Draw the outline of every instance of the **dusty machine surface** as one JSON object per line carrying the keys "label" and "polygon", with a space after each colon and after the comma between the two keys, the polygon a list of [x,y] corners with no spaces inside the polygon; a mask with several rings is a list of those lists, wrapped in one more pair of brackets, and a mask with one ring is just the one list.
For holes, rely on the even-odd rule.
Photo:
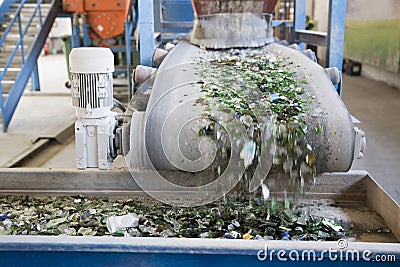
{"label": "dusty machine surface", "polygon": [[195,20],[191,42],[202,47],[214,49],[219,49],[237,47],[258,47],[273,42],[271,22],[272,20],[272,12],[278,0],[236,1],[219,1],[193,0],[193,5],[195,16]]}

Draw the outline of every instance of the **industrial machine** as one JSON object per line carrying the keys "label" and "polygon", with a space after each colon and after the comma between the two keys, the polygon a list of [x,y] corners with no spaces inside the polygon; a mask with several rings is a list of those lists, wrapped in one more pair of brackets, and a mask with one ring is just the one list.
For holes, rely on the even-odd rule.
{"label": "industrial machine", "polygon": [[70,55],[71,59],[70,69],[72,76],[72,91],[73,103],[76,108],[76,113],[78,120],[75,125],[76,133],[76,143],[78,148],[84,148],[77,150],[77,168],[98,167],[101,169],[108,169],[111,158],[115,158],[115,153],[113,143],[113,136],[114,128],[118,125],[115,117],[116,113],[109,110],[113,105],[113,81],[112,74],[114,70],[114,62],[112,52],[106,48],[80,48],[72,51]]}
{"label": "industrial machine", "polygon": [[[302,96],[305,100],[311,98],[305,120],[308,127],[323,129],[323,133],[318,134],[314,131],[307,131],[305,139],[315,152],[315,172],[345,172],[349,170],[354,159],[361,158],[365,147],[365,134],[353,125],[351,118],[335,89],[334,85],[340,83],[340,71],[335,68],[324,69],[317,64],[312,51],[308,50],[302,52],[297,45],[286,47],[275,42],[273,38],[270,13],[278,1],[193,1],[196,16],[194,29],[190,43],[184,40],[175,46],[168,44],[165,50],[159,48],[154,51],[153,62],[159,69],[139,66],[134,73],[135,81],[144,83],[151,87],[150,96],[144,110],[135,110],[125,118],[125,124],[117,123],[115,113],[109,111],[112,103],[111,59],[104,64],[97,59],[108,60],[110,52],[102,48],[75,48],[70,55],[72,78],[72,90],[78,118],[75,129],[76,136],[77,168],[84,169],[91,167],[107,170],[116,156],[116,152],[126,156],[128,167],[138,169],[175,170],[195,173],[206,170],[215,160],[215,148],[207,140],[210,136],[201,136],[192,128],[201,125],[208,129],[213,122],[203,123],[208,117],[204,114],[207,105],[200,103],[206,94],[202,88],[203,84],[210,81],[197,72],[200,58],[214,58],[221,51],[213,49],[221,49],[242,47],[257,50],[262,49],[263,52],[290,58],[290,64],[302,67],[296,69],[296,79],[308,79],[304,86],[306,93]],[[257,181],[250,191],[254,191],[264,180],[271,168],[275,152],[271,141],[266,140],[267,148],[265,168],[255,171],[254,177]],[[242,175],[247,166],[246,159],[241,155],[235,163],[237,176]],[[212,115],[216,121],[221,120],[220,114],[217,109]],[[235,158],[234,146],[231,145],[230,161]],[[241,152],[245,145],[243,141],[236,150]],[[222,32],[227,28],[231,38]],[[89,65],[88,58],[95,58]],[[131,101],[135,102],[135,95]]]}
{"label": "industrial machine", "polygon": [[125,27],[125,21],[131,8],[131,0],[107,1],[101,1],[87,0],[83,1],[71,0],[63,0],[63,11],[73,14],[73,27],[78,30],[78,38],[79,36],[79,30],[82,26],[86,32],[84,35],[84,40],[87,47],[89,38],[95,45],[108,47],[112,46],[115,42],[114,38],[124,33]]}
{"label": "industrial machine", "polygon": [[[312,189],[303,196],[311,201],[318,199],[334,199],[345,205],[368,208],[368,217],[354,216],[366,221],[374,214],[370,209],[380,214],[397,240],[400,236],[398,220],[399,206],[365,171],[355,171],[347,173],[353,161],[362,156],[366,141],[363,131],[354,126],[351,117],[339,96],[341,76],[338,58],[328,57],[327,70],[317,64],[312,51],[301,49],[301,45],[288,45],[273,38],[271,15],[277,0],[220,1],[192,0],[195,11],[194,31],[191,40],[169,43],[154,50],[154,18],[150,17],[155,1],[141,0],[139,4],[140,45],[143,65],[138,65],[132,74],[136,91],[127,108],[113,98],[113,84],[114,58],[110,49],[103,47],[75,47],[69,55],[70,62],[72,103],[76,109],[77,120],[75,124],[76,154],[76,169],[41,168],[37,169],[10,168],[0,170],[1,193],[7,195],[74,195],[105,196],[112,206],[112,198],[129,198],[124,204],[124,209],[134,205],[136,199],[143,199],[143,191],[159,200],[178,205],[201,205],[225,196],[241,179],[249,179],[248,191],[252,192],[268,184],[274,174],[274,166],[281,164],[290,175],[291,167],[297,164],[297,172],[294,177],[301,187],[303,171],[315,170],[318,174]],[[327,241],[242,240],[218,239],[92,236],[0,236],[0,263],[23,266],[39,265],[133,266],[202,266],[207,265],[230,266],[244,265],[249,266],[280,265],[282,253],[290,256],[309,255],[302,264],[315,267],[321,262],[330,266],[354,265],[356,252],[367,256],[368,265],[381,266],[375,256],[393,256],[395,261],[387,262],[387,266],[397,266],[400,255],[398,244],[387,244],[385,239],[374,242],[349,242],[341,238],[340,243]],[[276,123],[277,113],[268,112],[271,105],[285,99],[284,93],[256,94],[242,95],[239,89],[245,82],[240,79],[232,80],[229,72],[225,86],[215,87],[214,96],[206,88],[224,75],[217,69],[210,67],[210,63],[241,67],[247,55],[254,55],[270,66],[291,65],[291,70],[275,68],[274,74],[284,73],[299,93],[295,104],[305,103],[302,125],[294,123],[300,132],[292,132],[282,124]],[[65,1],[64,8],[75,15],[75,22],[87,20],[82,25],[99,45],[108,46],[113,34],[121,33],[120,25],[125,18],[127,1]],[[286,158],[286,162],[277,163],[275,156],[282,152],[275,141],[279,141],[279,133],[286,133],[285,138],[300,148],[298,158]],[[232,111],[218,108],[222,98],[217,95],[220,91],[237,93],[225,97],[227,102],[247,104],[231,117]],[[341,51],[332,41],[341,31],[338,26],[325,40],[332,46],[327,50]],[[111,167],[118,154],[124,156],[129,169]],[[220,154],[216,144],[222,140],[230,140],[225,156]],[[223,178],[203,181],[190,189],[189,183],[202,180],[202,173]],[[354,256],[351,261],[328,257],[328,251],[335,251],[342,257]],[[282,188],[271,189],[271,193],[285,198],[287,192]],[[259,122],[253,132],[247,113]],[[296,0],[296,8],[304,11],[305,0]],[[80,217],[89,216],[102,207],[93,207]],[[296,32],[296,39],[307,40],[303,32]],[[80,196],[73,202],[82,209]],[[20,213],[30,213],[34,207],[28,207]],[[178,6],[189,1],[170,1]],[[277,254],[266,258],[268,250]],[[152,65],[147,63],[149,49]],[[160,216],[169,211],[159,209]],[[295,28],[302,23],[298,20],[294,22]],[[330,11],[339,18],[337,10]],[[108,15],[116,20],[106,21]],[[260,104],[269,102],[266,109]],[[249,75],[258,69],[250,69]],[[196,203],[186,202],[192,198]],[[343,1],[329,1],[335,4]],[[171,182],[178,182],[174,188]],[[291,138],[297,133],[299,138]]]}

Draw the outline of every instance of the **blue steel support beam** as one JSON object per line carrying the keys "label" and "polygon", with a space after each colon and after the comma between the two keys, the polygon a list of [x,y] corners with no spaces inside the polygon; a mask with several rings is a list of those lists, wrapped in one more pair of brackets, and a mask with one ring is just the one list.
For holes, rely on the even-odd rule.
{"label": "blue steel support beam", "polygon": [[80,35],[79,26],[72,26],[72,34],[71,36],[72,48],[80,47]]}
{"label": "blue steel support beam", "polygon": [[38,65],[36,64],[33,71],[32,72],[31,78],[32,84],[32,91],[40,91],[40,83],[39,78]]}
{"label": "blue steel support beam", "polygon": [[154,8],[153,6],[154,14],[154,31],[157,32],[161,32],[161,12],[162,8],[161,5],[161,0],[153,0],[153,2]]}
{"label": "blue steel support beam", "polygon": [[[329,0],[329,10],[328,31],[328,35],[326,57],[326,67],[336,67],[342,72],[344,41],[345,22],[346,14],[346,0]],[[340,83],[337,89],[340,96],[342,93],[342,84]]]}
{"label": "blue steel support beam", "polygon": [[131,40],[132,30],[134,26],[133,23],[134,18],[133,13],[135,9],[135,4],[136,3],[132,2],[132,6],[130,8],[129,14],[126,19],[125,22],[125,47],[126,67],[126,73],[128,82],[128,86],[129,96],[133,95],[133,91],[130,91],[131,87],[130,75],[132,74],[130,72],[131,68],[131,60],[132,62],[131,55],[132,52],[131,47]]}
{"label": "blue steel support beam", "polygon": [[80,36],[79,23],[79,19],[77,15],[73,15],[72,20],[72,34],[71,38],[72,42],[72,48],[79,47],[80,47]]}
{"label": "blue steel support beam", "polygon": [[85,47],[89,47],[91,43],[91,41],[89,35],[89,29],[90,25],[86,24],[84,24],[83,27],[83,46]]}
{"label": "blue steel support beam", "polygon": [[42,28],[43,24],[42,13],[40,4],[41,2],[41,0],[37,0],[38,6],[38,13],[40,25],[40,28]]}
{"label": "blue steel support beam", "polygon": [[17,82],[13,85],[5,102],[2,110],[3,124],[3,131],[6,131],[17,106],[25,88],[29,78],[36,65],[37,59],[45,42],[50,31],[54,21],[57,16],[58,8],[60,4],[60,0],[53,0],[51,9],[50,9],[42,28],[39,33],[34,42],[31,50],[23,66],[16,79]]}
{"label": "blue steel support beam", "polygon": [[128,75],[131,62],[131,30],[133,26],[131,20],[130,22],[128,17],[125,22],[125,40],[126,44],[125,48],[126,58],[126,63],[128,70]]}
{"label": "blue steel support beam", "polygon": [[145,0],[139,0],[138,4],[139,16],[139,22],[140,32],[139,36],[140,46],[140,60],[142,65],[148,66],[152,66],[152,56],[154,52],[155,47],[154,38],[154,24],[153,1]]}

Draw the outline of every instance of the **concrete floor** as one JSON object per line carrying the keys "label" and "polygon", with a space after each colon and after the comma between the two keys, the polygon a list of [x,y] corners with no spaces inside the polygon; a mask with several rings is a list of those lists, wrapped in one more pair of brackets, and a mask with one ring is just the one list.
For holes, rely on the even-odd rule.
{"label": "concrete floor", "polygon": [[70,91],[65,88],[64,84],[67,79],[67,71],[65,57],[64,55],[57,55],[53,56],[41,56],[38,61],[39,73],[39,77],[41,84],[41,93],[25,91],[19,103],[6,133],[0,132],[0,167],[10,167],[28,154],[34,150],[39,148],[44,142],[53,139],[57,139],[57,136],[70,126],[74,124],[75,120],[75,111],[71,102]]}
{"label": "concrete floor", "polygon": [[353,77],[344,75],[344,79],[343,100],[351,114],[362,122],[357,126],[366,132],[367,142],[366,152],[363,159],[357,160],[353,163],[352,169],[360,169],[367,170],[371,175],[390,195],[398,203],[400,203],[400,121],[399,117],[400,113],[400,91],[385,84],[360,77]]}
{"label": "concrete floor", "polygon": [[[350,113],[363,123],[356,125],[367,133],[367,148],[364,158],[354,162],[352,169],[367,170],[391,196],[396,202],[400,203],[400,160],[400,121],[398,117],[400,113],[400,91],[388,86],[381,82],[377,82],[361,77],[352,77],[344,75],[343,99]],[[57,132],[63,125],[70,124],[75,120],[74,113],[69,94],[69,90],[65,89],[64,84],[67,79],[67,74],[64,54],[54,56],[47,56],[39,58],[39,69],[42,91],[53,96],[30,97],[24,96],[18,108],[7,134],[0,133],[0,165],[33,146],[32,140]],[[28,162],[26,166],[34,167],[75,168],[75,145],[73,140],[69,142],[51,150],[52,151],[45,160]],[[121,157],[113,166],[118,167],[124,166],[124,161]]]}

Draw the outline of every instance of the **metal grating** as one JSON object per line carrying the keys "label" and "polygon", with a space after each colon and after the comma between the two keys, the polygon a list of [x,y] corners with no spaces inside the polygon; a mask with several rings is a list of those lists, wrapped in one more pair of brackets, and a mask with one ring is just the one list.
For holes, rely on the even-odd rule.
{"label": "metal grating", "polygon": [[88,74],[78,73],[72,73],[73,99],[73,105],[82,108],[86,108],[90,105],[91,108],[100,108],[110,106],[112,105],[112,78],[110,74],[106,74],[92,73]]}

